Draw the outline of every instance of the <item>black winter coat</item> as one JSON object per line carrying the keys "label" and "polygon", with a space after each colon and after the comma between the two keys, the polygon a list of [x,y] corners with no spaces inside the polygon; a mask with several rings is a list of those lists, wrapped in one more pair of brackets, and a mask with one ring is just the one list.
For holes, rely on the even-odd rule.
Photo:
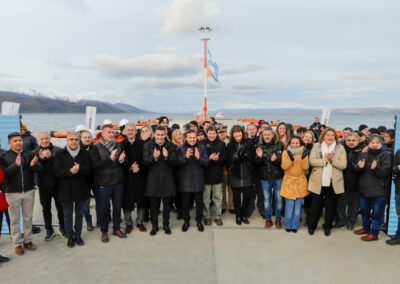
{"label": "black winter coat", "polygon": [[113,162],[110,158],[111,152],[99,142],[93,148],[90,152],[90,156],[93,168],[94,176],[94,182],[97,187],[105,186],[103,187],[118,185],[123,184],[124,180],[124,175],[123,171],[124,163],[119,163],[118,158],[122,152],[121,144],[117,142],[117,143],[114,149],[117,149],[117,154],[115,159]]}
{"label": "black winter coat", "polygon": [[[389,196],[388,188],[387,184],[388,178],[391,174],[392,168],[391,158],[389,154],[381,149],[377,153],[373,153],[371,148],[367,153],[360,153],[359,157],[356,164],[355,169],[356,171],[360,172],[360,175],[358,183],[358,188],[361,193],[367,197]],[[365,165],[362,169],[358,167],[358,161],[363,159],[366,161]],[[378,165],[373,171],[371,168],[373,161],[377,161]]]}
{"label": "black winter coat", "polygon": [[[143,151],[143,160],[144,164],[148,167],[148,173],[145,192],[145,196],[152,197],[159,197],[163,198],[175,196],[176,190],[174,179],[173,167],[177,164],[177,156],[176,147],[171,143],[167,141],[161,146],[156,143],[154,139],[153,139],[145,143]],[[154,149],[160,150],[161,154],[156,161],[154,157]],[[168,155],[167,159],[164,158],[162,149],[164,148],[168,151]]]}
{"label": "black winter coat", "polygon": [[[126,161],[124,171],[124,191],[122,203],[122,208],[126,210],[134,210],[134,203],[136,202],[143,205],[145,198],[146,172],[145,167],[143,163],[143,148],[144,142],[141,140],[135,139],[135,141],[131,144],[127,138],[121,143],[122,149],[126,155]],[[131,165],[136,162],[139,167],[139,171],[135,174],[131,169]]]}
{"label": "black winter coat", "polygon": [[3,171],[5,180],[2,185],[4,192],[9,193],[20,193],[29,191],[34,189],[34,171],[36,172],[41,171],[41,167],[40,163],[36,163],[36,165],[31,168],[30,164],[34,156],[29,152],[22,152],[21,166],[17,166],[15,162],[18,155],[17,153],[10,149],[1,155],[0,160],[0,164]]}
{"label": "black winter coat", "polygon": [[344,143],[343,145],[346,151],[347,157],[347,166],[345,170],[343,171],[344,181],[344,185],[345,191],[354,192],[358,190],[358,182],[360,173],[356,170],[356,165],[360,154],[363,148],[358,145],[358,146],[354,148],[350,148]]}
{"label": "black winter coat", "polygon": [[393,166],[392,170],[394,177],[395,189],[395,193],[399,195],[400,195],[400,171],[398,167],[399,167],[400,163],[400,150],[398,150],[394,156],[393,162]]}
{"label": "black winter coat", "polygon": [[32,151],[37,148],[39,147],[37,140],[34,136],[32,136],[30,131],[28,131],[23,135],[21,136],[23,141],[23,151],[28,152],[28,153]]}
{"label": "black winter coat", "polygon": [[[94,182],[94,176],[92,163],[90,158],[90,165],[92,170],[91,171],[90,175],[88,175],[87,179],[89,187],[92,188],[93,188]],[[84,145],[81,143],[80,145],[81,149],[85,150],[89,153],[89,157],[90,157],[90,153],[94,146],[93,144],[88,145]]]}
{"label": "black winter coat", "polygon": [[[261,159],[255,154],[255,162],[257,166],[258,164],[259,170],[259,175],[262,180],[270,181],[270,182],[281,179],[283,178],[284,172],[281,167],[282,154],[284,150],[284,146],[280,140],[275,144],[273,140],[267,144],[266,142],[262,143],[261,142],[257,144],[257,148],[261,148],[263,153]],[[271,161],[272,154],[276,154],[277,158],[275,161]]]}
{"label": "black winter coat", "polygon": [[[88,152],[81,148],[78,154],[75,158],[71,156],[66,148],[65,148],[58,152],[57,151],[54,161],[54,175],[59,178],[59,188],[58,197],[61,202],[67,202],[84,201],[89,197],[89,193],[90,189],[88,184],[87,179],[91,172],[90,156]],[[74,166],[74,162],[79,164],[79,171],[75,174],[71,174],[70,169]]]}
{"label": "black winter coat", "polygon": [[[54,159],[57,152],[61,151],[61,147],[54,146],[50,143],[49,147],[45,148],[40,146],[40,147],[32,151],[32,155],[36,155],[39,159],[38,162],[41,166],[37,174],[37,179],[39,190],[45,190],[52,189],[50,190],[58,189],[58,184],[59,182],[57,177],[55,177],[53,169],[54,167]],[[39,152],[41,149],[45,150],[49,149],[52,155],[48,158],[42,159],[39,157]]]}
{"label": "black winter coat", "polygon": [[208,157],[213,153],[219,153],[219,157],[218,161],[209,160],[209,164],[206,170],[205,180],[205,184],[212,185],[221,184],[223,181],[223,174],[224,166],[226,155],[226,144],[217,137],[214,141],[210,141],[207,139],[204,140],[204,143]]}
{"label": "black winter coat", "polygon": [[[204,145],[197,143],[193,146],[190,146],[187,142],[177,148],[177,155],[179,167],[178,173],[179,191],[182,192],[199,192],[204,190],[205,180],[205,169],[208,165],[209,161],[206,149]],[[191,148],[193,152],[192,156],[189,158],[186,157],[186,153],[188,148]],[[196,146],[199,149],[200,158],[196,159],[194,155],[195,150]]]}
{"label": "black winter coat", "polygon": [[228,183],[232,188],[247,187],[254,185],[253,179],[254,169],[254,154],[251,141],[246,139],[240,143],[238,143],[235,141],[228,143],[226,151],[226,162],[228,170]]}

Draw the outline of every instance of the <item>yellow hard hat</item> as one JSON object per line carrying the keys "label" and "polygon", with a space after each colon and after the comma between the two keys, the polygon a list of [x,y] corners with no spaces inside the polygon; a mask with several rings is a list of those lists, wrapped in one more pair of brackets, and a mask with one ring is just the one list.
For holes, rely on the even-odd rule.
{"label": "yellow hard hat", "polygon": [[27,130],[28,128],[26,124],[24,123],[22,123],[21,128],[22,129]]}

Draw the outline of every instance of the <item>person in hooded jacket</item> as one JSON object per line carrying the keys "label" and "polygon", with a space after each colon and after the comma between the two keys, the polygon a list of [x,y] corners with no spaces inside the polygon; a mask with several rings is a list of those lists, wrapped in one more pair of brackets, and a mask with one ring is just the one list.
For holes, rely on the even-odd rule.
{"label": "person in hooded jacket", "polygon": [[223,225],[221,218],[222,210],[222,187],[224,166],[226,151],[226,146],[224,142],[220,140],[217,134],[217,129],[213,124],[207,127],[207,137],[204,142],[207,154],[210,160],[209,165],[206,169],[205,178],[205,188],[203,196],[204,212],[204,225],[211,225],[211,219],[210,200],[212,194],[213,204],[213,214],[215,219],[215,223],[219,226]]}
{"label": "person in hooded jacket", "polygon": [[389,194],[388,187],[386,183],[391,174],[392,168],[391,157],[387,152],[382,150],[383,142],[381,137],[377,134],[372,134],[369,140],[368,147],[369,148],[362,151],[354,168],[361,174],[358,181],[358,188],[360,192],[360,206],[362,217],[362,223],[363,227],[361,229],[354,231],[355,234],[360,235],[366,235],[362,237],[362,241],[374,241],[378,240],[378,236],[383,222],[385,206],[386,206],[387,198]]}
{"label": "person in hooded jacket", "polygon": [[282,229],[281,217],[283,202],[280,193],[282,180],[284,172],[281,167],[281,158],[284,150],[284,146],[282,142],[278,140],[278,135],[274,133],[273,129],[267,125],[263,130],[260,136],[260,141],[257,145],[255,161],[256,165],[259,167],[259,174],[264,193],[265,218],[266,218],[265,228],[270,228],[273,224],[271,219],[272,213],[272,191],[275,199],[275,208],[276,220],[275,225],[277,229]]}
{"label": "person in hooded jacket", "polygon": [[173,168],[177,163],[177,156],[176,147],[171,142],[167,141],[164,126],[157,126],[155,130],[154,138],[144,144],[143,153],[143,164],[148,167],[148,172],[145,193],[146,196],[150,198],[150,212],[152,227],[150,234],[152,236],[156,235],[159,229],[158,226],[158,216],[161,200],[163,204],[163,228],[165,233],[169,235],[171,232],[169,225],[170,213],[170,209],[172,198],[176,193],[176,188],[174,178]]}
{"label": "person in hooded jacket", "polygon": [[27,153],[32,151],[37,148],[38,148],[38,144],[37,140],[31,133],[28,129],[27,125],[24,123],[22,123],[21,126],[21,138],[22,136],[24,146],[23,151],[27,152]]}
{"label": "person in hooded jacket", "polygon": [[359,174],[354,168],[362,149],[359,144],[359,138],[357,134],[352,132],[346,135],[344,146],[347,156],[347,168],[343,171],[344,181],[344,185],[345,193],[339,196],[337,203],[337,223],[341,226],[345,224],[348,230],[353,230],[357,217],[359,209],[359,199],[360,201],[357,183],[358,185]]}
{"label": "person in hooded jacket", "polygon": [[202,223],[203,211],[203,193],[205,185],[205,168],[209,165],[209,161],[205,146],[203,144],[199,144],[197,140],[197,132],[193,130],[189,130],[186,134],[186,142],[177,148],[177,154],[179,167],[178,174],[179,190],[182,197],[182,212],[184,223],[181,231],[186,232],[190,225],[190,210],[192,197],[194,199],[196,206],[196,217],[197,227],[200,232],[204,231],[204,227]]}
{"label": "person in hooded jacket", "polygon": [[248,210],[250,199],[251,186],[253,186],[254,162],[254,153],[252,143],[247,139],[243,127],[239,125],[234,125],[230,131],[230,140],[226,150],[226,162],[228,169],[228,183],[231,187],[233,192],[233,196],[237,225],[241,225],[242,223],[249,224],[248,215]]}

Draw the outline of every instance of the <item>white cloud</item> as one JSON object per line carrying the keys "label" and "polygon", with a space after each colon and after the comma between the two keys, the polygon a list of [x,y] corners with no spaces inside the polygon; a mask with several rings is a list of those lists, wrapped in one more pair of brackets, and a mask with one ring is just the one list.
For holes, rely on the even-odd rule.
{"label": "white cloud", "polygon": [[230,66],[222,67],[220,68],[220,72],[221,76],[230,75],[241,74],[251,72],[264,70],[266,68],[262,65],[254,62],[245,62],[238,66]]}
{"label": "white cloud", "polygon": [[[129,90],[134,90],[155,89],[164,89],[166,90],[188,88],[189,89],[203,89],[203,78],[199,75],[198,78],[181,78],[177,79],[171,78],[138,78],[130,80],[129,86],[130,84]],[[210,79],[207,88],[211,89],[215,89],[220,87],[220,85],[216,83],[212,83]]]}
{"label": "white cloud", "polygon": [[104,54],[95,57],[92,63],[93,67],[101,71],[105,76],[115,78],[140,77],[179,77],[192,75],[201,71],[200,64],[194,57],[182,57],[172,54],[149,54],[126,60],[110,55]]}
{"label": "white cloud", "polygon": [[166,35],[195,34],[200,26],[208,26],[215,27],[215,23],[212,18],[214,15],[219,13],[219,1],[203,0],[174,0],[163,13],[165,16],[165,22],[161,32]]}
{"label": "white cloud", "polygon": [[85,0],[59,0],[55,1],[53,0],[54,2],[59,3],[69,9],[75,12],[93,12],[93,9],[87,4]]}

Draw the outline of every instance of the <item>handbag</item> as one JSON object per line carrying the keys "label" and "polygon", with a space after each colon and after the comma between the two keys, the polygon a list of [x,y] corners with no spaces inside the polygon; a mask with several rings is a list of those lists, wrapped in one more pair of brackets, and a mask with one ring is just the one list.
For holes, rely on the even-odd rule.
{"label": "handbag", "polygon": [[8,204],[6,199],[4,193],[0,191],[0,211],[6,210],[9,206],[9,204]]}

